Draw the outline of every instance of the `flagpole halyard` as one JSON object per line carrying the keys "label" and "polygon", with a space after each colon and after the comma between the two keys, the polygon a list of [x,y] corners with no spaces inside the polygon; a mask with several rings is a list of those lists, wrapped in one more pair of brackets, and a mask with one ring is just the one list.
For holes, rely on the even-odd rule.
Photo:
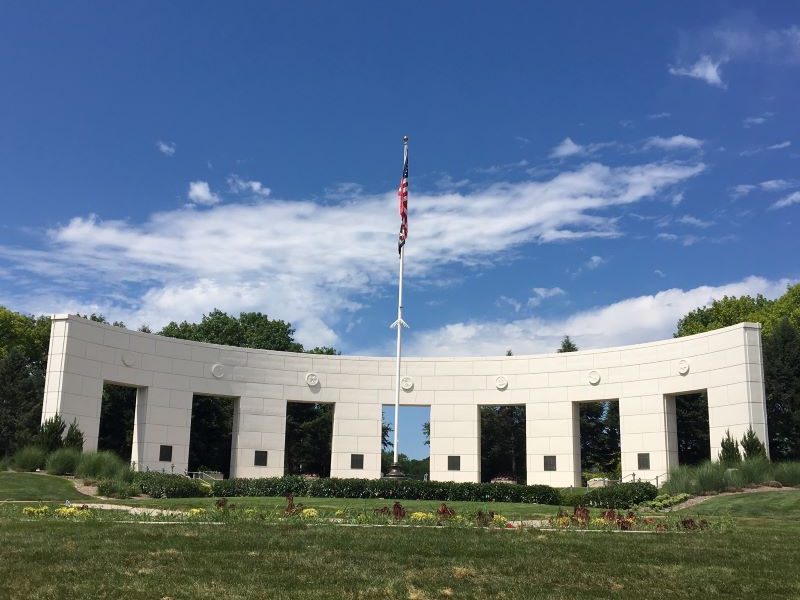
{"label": "flagpole halyard", "polygon": [[403,289],[404,267],[404,253],[406,240],[408,232],[407,219],[408,173],[408,136],[404,136],[404,159],[403,174],[398,192],[400,204],[401,226],[398,244],[399,248],[398,308],[397,313],[397,320],[390,326],[397,329],[396,336],[396,363],[393,450],[393,463],[391,468],[385,476],[392,478],[403,478],[404,476],[398,462],[399,452],[398,442],[399,426],[399,413],[401,382],[402,329],[408,326],[403,319]]}

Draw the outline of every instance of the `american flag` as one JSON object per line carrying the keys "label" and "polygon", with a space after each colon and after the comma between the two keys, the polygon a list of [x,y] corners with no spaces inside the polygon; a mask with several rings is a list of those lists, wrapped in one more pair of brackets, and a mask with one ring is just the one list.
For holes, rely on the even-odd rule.
{"label": "american flag", "polygon": [[408,207],[408,149],[406,144],[404,152],[404,161],[402,178],[398,189],[399,205],[399,211],[401,218],[401,222],[398,243],[398,253],[402,253],[402,249],[406,241],[408,234],[408,215],[407,211]]}

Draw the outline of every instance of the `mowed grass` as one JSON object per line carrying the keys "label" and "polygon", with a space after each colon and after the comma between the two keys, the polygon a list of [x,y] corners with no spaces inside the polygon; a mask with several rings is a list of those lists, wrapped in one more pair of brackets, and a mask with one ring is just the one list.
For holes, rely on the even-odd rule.
{"label": "mowed grass", "polygon": [[726,515],[734,517],[764,518],[800,521],[800,489],[783,489],[769,492],[745,493],[714,497],[686,510],[694,514],[711,515],[715,516]]}
{"label": "mowed grass", "polygon": [[291,598],[297,600],[324,598],[717,598],[792,598],[800,596],[800,544],[796,543],[800,528],[792,522],[765,527],[738,527],[733,532],[653,535],[432,528],[382,528],[260,524],[182,525],[19,521],[0,522],[0,598],[159,598],[188,599]]}
{"label": "mowed grass", "polygon": [[41,473],[26,473],[0,472],[0,500],[61,501],[67,500],[74,501],[89,501],[92,497],[81,494],[76,490],[72,482],[66,479]]}

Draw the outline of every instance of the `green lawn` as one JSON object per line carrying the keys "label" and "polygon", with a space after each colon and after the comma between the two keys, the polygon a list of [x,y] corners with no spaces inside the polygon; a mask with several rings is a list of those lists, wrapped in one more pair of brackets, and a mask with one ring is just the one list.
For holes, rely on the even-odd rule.
{"label": "green lawn", "polygon": [[[102,520],[74,521],[52,518],[39,520],[24,516],[19,504],[0,509],[0,598],[20,599],[103,598],[151,598],[192,599],[289,598],[296,600],[327,598],[433,599],[438,598],[800,598],[800,518],[800,489],[713,498],[678,515],[703,515],[712,520],[723,514],[729,527],[698,533],[632,534],[625,533],[488,530],[471,528],[339,527],[329,524],[275,523],[233,520],[217,526],[203,523],[160,524],[111,522],[121,516],[104,512]],[[0,494],[24,499],[47,498],[63,500],[72,483],[44,475],[0,473]],[[492,509],[510,518],[554,515],[558,507],[516,504],[449,502],[460,513]],[[391,500],[296,499],[325,512],[347,507],[357,511],[391,504]],[[214,499],[133,500],[126,503],[168,508],[212,507]],[[239,508],[284,508],[284,498],[232,498]],[[427,501],[404,501],[407,510],[435,510],[439,503]]]}
{"label": "green lawn", "polygon": [[713,497],[698,505],[687,510],[693,513],[705,515],[727,515],[735,517],[766,518],[788,520],[800,520],[800,489],[786,489],[768,492],[748,493]]}
{"label": "green lawn", "polygon": [[40,473],[26,473],[0,472],[0,501],[9,500],[56,501],[84,501],[93,499],[77,492],[72,482],[60,477],[52,476]]}

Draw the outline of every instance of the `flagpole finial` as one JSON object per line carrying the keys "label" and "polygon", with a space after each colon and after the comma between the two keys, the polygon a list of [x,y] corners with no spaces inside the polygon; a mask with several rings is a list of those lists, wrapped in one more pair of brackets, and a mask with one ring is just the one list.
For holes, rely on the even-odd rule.
{"label": "flagpole finial", "polygon": [[408,143],[409,139],[409,137],[408,136],[404,136],[403,139],[404,143]]}

